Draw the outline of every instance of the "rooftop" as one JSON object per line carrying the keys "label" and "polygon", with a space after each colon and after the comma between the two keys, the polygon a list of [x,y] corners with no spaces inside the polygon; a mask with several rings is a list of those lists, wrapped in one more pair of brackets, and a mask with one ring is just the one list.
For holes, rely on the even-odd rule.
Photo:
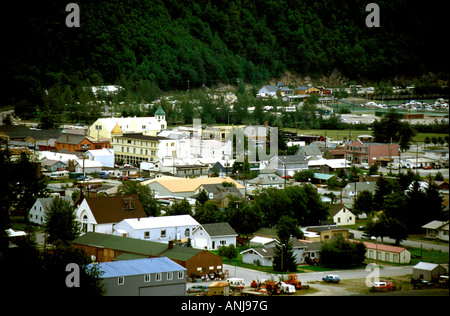
{"label": "rooftop", "polygon": [[99,270],[105,272],[101,276],[101,278],[109,278],[123,276],[139,275],[143,274],[158,273],[178,271],[182,271],[186,269],[180,265],[174,262],[166,257],[161,257],[157,258],[151,258],[106,262],[99,263],[98,266]]}

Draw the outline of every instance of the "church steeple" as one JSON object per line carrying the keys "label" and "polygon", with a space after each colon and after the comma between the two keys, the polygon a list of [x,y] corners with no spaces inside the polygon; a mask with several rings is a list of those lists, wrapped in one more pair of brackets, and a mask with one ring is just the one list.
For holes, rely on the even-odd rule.
{"label": "church steeple", "polygon": [[155,117],[158,121],[159,123],[161,120],[165,120],[165,113],[161,106],[159,106],[155,113]]}

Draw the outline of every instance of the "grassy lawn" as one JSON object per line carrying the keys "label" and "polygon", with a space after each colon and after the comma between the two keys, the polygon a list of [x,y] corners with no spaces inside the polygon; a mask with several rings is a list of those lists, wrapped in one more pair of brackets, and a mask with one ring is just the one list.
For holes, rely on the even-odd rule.
{"label": "grassy lawn", "polygon": [[[312,129],[305,129],[287,128],[283,129],[290,132],[298,133],[304,135],[313,135],[326,136],[332,140],[336,140],[343,139],[343,137],[351,138],[355,138],[355,136],[364,135],[373,135],[373,131],[369,130],[334,130]],[[436,138],[448,136],[448,134],[434,133],[418,133],[412,138],[412,143],[418,142],[423,143],[427,135],[430,139],[435,136]],[[428,145],[433,147],[433,144]]]}
{"label": "grassy lawn", "polygon": [[421,261],[433,263],[444,264],[448,264],[449,262],[449,253],[447,253],[439,251],[428,250],[422,249],[422,260],[420,259],[421,253],[421,249],[419,248],[409,248],[407,249],[411,251],[411,255],[413,259],[411,260],[411,264],[414,265]]}

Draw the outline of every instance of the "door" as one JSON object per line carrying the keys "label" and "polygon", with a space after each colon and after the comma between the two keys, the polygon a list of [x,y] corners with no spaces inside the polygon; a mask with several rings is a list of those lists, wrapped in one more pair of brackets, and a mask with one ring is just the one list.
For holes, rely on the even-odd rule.
{"label": "door", "polygon": [[212,249],[215,249],[215,242],[213,239],[212,244]]}

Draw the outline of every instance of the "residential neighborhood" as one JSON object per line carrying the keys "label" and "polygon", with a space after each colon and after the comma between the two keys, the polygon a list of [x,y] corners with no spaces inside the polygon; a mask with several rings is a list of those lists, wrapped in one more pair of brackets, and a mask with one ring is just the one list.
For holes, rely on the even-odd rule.
{"label": "residential neighborhood", "polygon": [[[258,271],[262,268],[277,271],[280,251],[287,257],[291,256],[296,270],[308,271],[307,267],[326,266],[325,245],[338,242],[361,244],[363,261],[379,264],[412,266],[418,255],[406,242],[410,237],[400,237],[392,243],[385,241],[395,237],[394,233],[380,234],[371,227],[383,221],[384,211],[375,212],[378,204],[368,205],[367,195],[374,203],[385,182],[393,185],[401,175],[418,176],[407,181],[404,190],[406,196],[435,189],[439,197],[437,217],[418,222],[414,232],[422,236],[421,247],[429,242],[443,244],[448,255],[448,149],[431,150],[417,144],[407,152],[402,152],[398,143],[373,142],[373,136],[361,134],[350,139],[313,138],[298,142],[302,136],[289,132],[290,153],[279,151],[258,160],[251,160],[257,147],[264,148],[268,139],[266,133],[254,133],[255,129],[244,126],[168,127],[164,110],[159,105],[153,118],[101,118],[90,126],[74,129],[66,128],[39,136],[36,130],[17,125],[0,127],[3,138],[2,148],[13,153],[22,148],[19,154],[10,156],[13,164],[24,158],[34,164],[37,178],[45,179],[46,195],[35,199],[25,213],[27,221],[36,229],[40,241],[48,239],[48,226],[54,221],[55,203],[61,199],[73,210],[73,217],[79,228],[76,238],[70,241],[76,249],[81,249],[103,274],[100,279],[107,295],[188,295],[191,287],[198,282],[207,284],[232,277],[229,262]],[[233,152],[233,139],[229,135],[236,135],[249,143],[241,157]],[[283,90],[285,96],[307,96],[318,91],[299,87],[291,92]],[[28,233],[18,230],[9,230],[10,242],[24,237]],[[438,265],[443,269],[438,276],[448,275],[448,258]],[[19,140],[27,137],[32,146],[21,147]],[[261,88],[261,97],[267,97],[272,89]],[[279,228],[286,223],[297,225],[296,229]],[[418,267],[427,267],[433,264],[420,261]],[[343,267],[343,262],[333,262],[330,266]],[[244,279],[244,285],[250,286],[250,280]],[[439,169],[426,169],[430,164]],[[52,247],[47,243],[40,247]]]}

